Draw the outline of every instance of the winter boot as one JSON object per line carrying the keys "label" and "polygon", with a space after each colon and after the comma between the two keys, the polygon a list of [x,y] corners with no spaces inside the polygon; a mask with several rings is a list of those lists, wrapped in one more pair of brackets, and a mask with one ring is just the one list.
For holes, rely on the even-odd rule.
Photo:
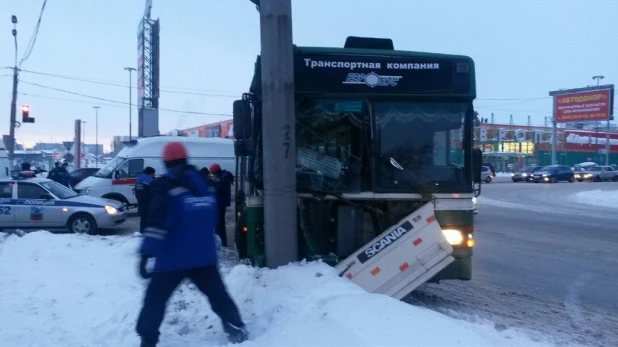
{"label": "winter boot", "polygon": [[228,335],[228,339],[231,344],[238,344],[247,341],[249,337],[248,334],[247,330],[243,327],[237,327],[233,325],[229,324],[225,324],[224,329]]}

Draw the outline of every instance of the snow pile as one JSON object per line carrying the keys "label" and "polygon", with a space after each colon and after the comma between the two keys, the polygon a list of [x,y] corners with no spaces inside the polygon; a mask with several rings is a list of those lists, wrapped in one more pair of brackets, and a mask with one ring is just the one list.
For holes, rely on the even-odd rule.
{"label": "snow pile", "polygon": [[570,200],[571,200],[577,203],[585,204],[594,206],[603,207],[614,209],[618,209],[618,190],[598,190],[583,191],[575,193],[570,196]]}
{"label": "snow pile", "polygon": [[[1,237],[0,243],[0,346],[103,346],[126,347],[139,345],[134,329],[146,282],[137,277],[137,261],[135,253],[139,240],[138,236],[121,237],[117,236],[107,237],[65,234],[55,235],[42,231],[28,234],[21,238],[15,236]],[[243,265],[230,266],[221,264],[230,290],[239,306],[252,338],[242,346],[458,346],[534,345],[531,341],[499,334],[494,329],[469,322],[462,322],[430,310],[409,305],[384,296],[368,294],[350,282],[338,277],[333,268],[321,263],[301,263],[274,270],[258,269]],[[211,311],[205,298],[190,284],[183,284],[169,302],[166,319],[162,327],[161,346],[196,346],[225,345],[227,341],[218,319]]]}
{"label": "snow pile", "polygon": [[512,173],[501,172],[497,172],[496,175],[496,177],[510,177],[508,178],[512,177]]}

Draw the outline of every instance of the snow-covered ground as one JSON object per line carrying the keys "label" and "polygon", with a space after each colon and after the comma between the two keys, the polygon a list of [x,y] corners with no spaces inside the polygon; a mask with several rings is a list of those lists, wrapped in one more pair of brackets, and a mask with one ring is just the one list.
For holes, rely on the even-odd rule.
{"label": "snow-covered ground", "polygon": [[[134,329],[146,282],[138,277],[136,252],[140,236],[87,236],[67,234],[56,235],[41,231],[27,234],[23,237],[0,235],[0,347],[111,346],[118,347],[139,345]],[[412,306],[385,296],[369,294],[345,279],[339,278],[333,268],[321,263],[299,263],[272,270],[254,268],[227,260],[220,266],[231,293],[238,304],[252,339],[242,346],[530,346],[541,345],[512,330],[497,331],[492,325],[454,319],[428,309]],[[218,319],[210,310],[208,303],[192,284],[183,284],[170,301],[165,322],[162,327],[161,346],[199,346],[226,345],[226,339]]]}
{"label": "snow-covered ground", "polygon": [[596,190],[583,191],[575,193],[570,196],[570,200],[579,203],[595,206],[618,209],[618,189],[614,190],[600,190],[598,189]]}

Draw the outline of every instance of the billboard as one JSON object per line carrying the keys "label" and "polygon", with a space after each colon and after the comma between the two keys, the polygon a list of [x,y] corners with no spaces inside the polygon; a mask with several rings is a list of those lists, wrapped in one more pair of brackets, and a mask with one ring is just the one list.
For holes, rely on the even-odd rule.
{"label": "billboard", "polygon": [[138,137],[148,137],[155,136],[159,135],[159,131],[158,127],[159,123],[158,110],[154,108],[140,107],[138,111]]}
{"label": "billboard", "polygon": [[556,123],[581,122],[606,121],[610,119],[613,112],[613,96],[614,90],[613,85],[608,85],[596,87],[583,88],[550,92],[550,96],[553,96],[554,108]]}
{"label": "billboard", "polygon": [[[563,137],[564,149],[568,151],[584,151],[597,152],[606,148],[607,141],[606,136],[607,136],[605,131],[600,132],[590,131],[585,131],[565,130]],[[618,133],[610,133],[610,148],[611,152],[618,151]]]}

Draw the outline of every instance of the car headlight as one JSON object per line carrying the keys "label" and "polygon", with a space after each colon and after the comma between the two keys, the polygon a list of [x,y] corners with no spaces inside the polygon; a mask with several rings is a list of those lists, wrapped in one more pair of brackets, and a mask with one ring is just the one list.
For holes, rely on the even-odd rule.
{"label": "car headlight", "polygon": [[516,175],[514,173],[510,175],[512,176],[512,177]]}
{"label": "car headlight", "polygon": [[527,177],[527,175],[528,174],[524,173],[523,172],[522,177]]}
{"label": "car headlight", "polygon": [[449,243],[451,245],[461,245],[464,241],[464,237],[461,231],[454,229],[443,229],[442,232],[446,239]]}
{"label": "car headlight", "polygon": [[548,175],[547,174],[543,174],[543,177],[547,177]]}
{"label": "car headlight", "polygon": [[106,213],[110,214],[111,215],[118,213],[118,210],[114,207],[109,205],[105,205],[105,209]]}

